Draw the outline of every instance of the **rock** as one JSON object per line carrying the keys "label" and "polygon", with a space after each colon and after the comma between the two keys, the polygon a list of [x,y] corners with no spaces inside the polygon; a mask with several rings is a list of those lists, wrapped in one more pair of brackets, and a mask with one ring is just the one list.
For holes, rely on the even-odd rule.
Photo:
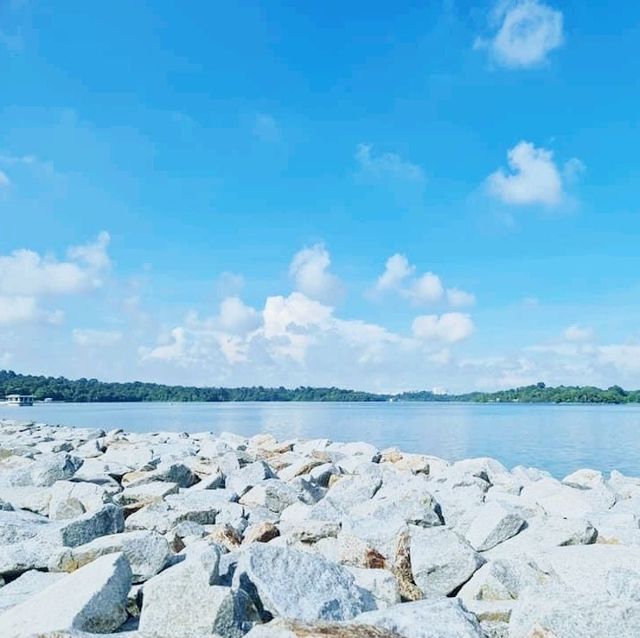
{"label": "rock", "polygon": [[[141,473],[126,480],[126,487],[133,487],[157,481],[171,483],[175,483],[182,488],[187,488],[198,482],[198,478],[186,464],[177,462],[162,462],[154,469],[150,471]],[[125,482],[123,477],[123,486]]]}
{"label": "rock", "polygon": [[184,560],[151,579],[144,586],[143,603],[139,626],[141,632],[152,634],[159,638],[180,636],[186,638],[214,634],[227,638],[240,638],[257,619],[257,613],[247,593],[214,584],[218,581],[219,551],[213,547],[201,546]]}
{"label": "rock", "polygon": [[64,546],[71,547],[75,547],[79,545],[83,545],[101,536],[122,532],[124,528],[124,518],[122,508],[112,504],[107,504],[101,509],[95,512],[86,514],[66,523],[60,528],[58,533]]}
{"label": "rock", "polygon": [[640,635],[640,605],[631,601],[591,595],[577,595],[574,591],[563,588],[554,588],[534,593],[517,603],[512,612],[509,627],[509,638],[581,638],[585,637],[604,638],[634,638]]}
{"label": "rock", "polygon": [[259,542],[266,543],[280,535],[280,531],[273,523],[266,521],[249,526],[245,531],[242,543],[246,545],[255,542]]}
{"label": "rock", "polygon": [[275,513],[279,513],[292,504],[300,501],[299,492],[289,484],[283,482],[278,479],[268,479],[255,486],[245,493],[240,500],[241,504],[249,506],[263,506]]}
{"label": "rock", "polygon": [[115,499],[119,504],[124,505],[138,504],[145,505],[163,500],[166,496],[178,493],[178,484],[174,483],[157,481],[125,488],[123,491],[116,495]]}
{"label": "rock", "polygon": [[585,595],[608,595],[620,593],[618,588],[611,592],[608,588],[615,582],[611,578],[616,574],[627,574],[627,582],[631,582],[628,576],[633,574],[640,579],[640,547],[628,547],[612,545],[593,544],[556,548],[545,552],[541,555],[539,564],[541,568],[556,575],[565,586]]}
{"label": "rock", "polygon": [[433,598],[424,600],[396,605],[383,610],[379,610],[361,614],[354,621],[358,623],[369,624],[386,629],[408,638],[484,638],[484,634],[475,616],[467,611],[458,599]]}
{"label": "rock", "polygon": [[45,515],[49,512],[49,504],[51,497],[51,492],[49,488],[45,487],[22,486],[20,487],[0,487],[0,498],[4,502],[11,505],[14,509],[23,509]]}
{"label": "rock", "polygon": [[169,544],[165,538],[154,532],[146,531],[133,531],[124,533],[104,536],[97,538],[86,544],[61,550],[58,554],[54,555],[49,563],[49,571],[60,572],[72,572],[101,556],[121,551],[129,561],[134,583],[144,582],[162,570],[168,561],[170,554]]}
{"label": "rock", "polygon": [[388,630],[370,625],[337,623],[305,623],[284,619],[275,619],[268,623],[257,625],[245,636],[249,638],[402,638],[397,634]]}
{"label": "rock", "polygon": [[206,538],[208,540],[216,543],[224,547],[229,551],[233,551],[239,547],[241,543],[241,539],[235,529],[228,524],[216,524],[209,529]]}
{"label": "rock", "polygon": [[121,554],[112,554],[101,558],[54,583],[45,589],[12,608],[0,616],[0,635],[15,638],[46,632],[69,630],[76,630],[100,633],[107,633],[118,628],[126,618],[127,595],[131,586],[131,574],[126,558]]}
{"label": "rock", "polygon": [[354,567],[347,567],[348,571],[353,575],[357,586],[370,593],[374,600],[377,609],[382,609],[400,603],[401,599],[397,580],[395,576],[389,571],[385,569],[377,569]]}
{"label": "rock", "polygon": [[64,453],[43,455],[36,460],[30,473],[31,485],[38,486],[51,486],[57,481],[71,478],[82,465],[84,461],[77,457]]}
{"label": "rock", "polygon": [[92,483],[64,481],[57,481],[50,489],[50,499],[48,511],[48,515],[51,520],[61,520],[75,517],[82,514],[99,510],[112,500],[112,492],[103,486]]}
{"label": "rock", "polygon": [[274,478],[275,475],[267,463],[263,461],[255,461],[233,472],[227,476],[225,485],[229,489],[233,491],[240,497],[246,493],[251,488],[267,479]]}
{"label": "rock", "polygon": [[234,587],[242,589],[250,595],[260,612],[305,621],[328,620],[349,620],[362,612],[373,608],[375,604],[371,597],[357,587],[353,576],[346,569],[319,556],[285,547],[276,547],[269,544],[254,543],[240,553],[233,581]]}
{"label": "rock", "polygon": [[485,505],[472,521],[465,535],[468,542],[478,551],[485,551],[514,536],[521,530],[525,522],[517,513],[508,510],[497,503]]}
{"label": "rock", "polygon": [[498,559],[485,563],[460,590],[458,596],[468,603],[473,600],[509,600],[518,599],[526,589],[539,587],[559,581],[554,574],[545,572],[538,567],[535,562],[522,559],[514,558],[512,559]]}
{"label": "rock", "polygon": [[23,602],[30,597],[46,588],[64,576],[63,574],[59,574],[49,573],[35,570],[31,570],[26,572],[8,584],[0,588],[0,614],[12,607]]}
{"label": "rock", "polygon": [[449,595],[460,587],[480,568],[484,560],[462,537],[445,527],[423,528],[412,526],[410,530],[410,549],[412,573],[415,583],[427,595]]}

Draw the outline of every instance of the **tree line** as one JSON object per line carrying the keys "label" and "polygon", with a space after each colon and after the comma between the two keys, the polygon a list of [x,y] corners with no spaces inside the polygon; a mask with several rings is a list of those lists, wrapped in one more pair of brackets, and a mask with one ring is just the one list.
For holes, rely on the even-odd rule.
{"label": "tree line", "polygon": [[490,403],[640,403],[640,390],[627,391],[616,385],[603,389],[591,386],[564,386],[550,387],[542,383],[494,392],[474,392],[463,394],[435,394],[429,391],[406,392],[397,394],[382,394],[331,387],[312,387],[302,386],[295,388],[257,386],[232,388],[187,386],[178,386],[140,382],[107,382],[85,378],[70,380],[64,377],[51,377],[19,374],[12,371],[0,370],[0,398],[9,394],[29,394],[40,400],[47,398],[57,401],[74,402],[141,402],[145,401],[182,402],[196,401],[205,402],[258,401],[306,401],[349,402],[360,401],[449,402],[453,401]]}

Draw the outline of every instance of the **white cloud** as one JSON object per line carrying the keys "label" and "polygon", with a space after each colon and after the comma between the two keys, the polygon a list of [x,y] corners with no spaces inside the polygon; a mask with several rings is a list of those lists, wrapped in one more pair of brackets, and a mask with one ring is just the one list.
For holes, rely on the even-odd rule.
{"label": "white cloud", "polygon": [[260,113],[255,116],[253,129],[253,133],[260,141],[268,143],[275,143],[280,141],[281,137],[281,131],[274,117],[268,114]]}
{"label": "white cloud", "polygon": [[395,289],[414,273],[415,267],[410,264],[406,256],[396,253],[387,259],[384,272],[380,276],[377,281],[375,287],[376,291],[383,291]]}
{"label": "white cloud", "polygon": [[122,333],[117,331],[110,331],[91,329],[74,329],[72,334],[73,341],[80,346],[91,347],[107,347],[112,346],[118,343],[122,340]]}
{"label": "white cloud", "polygon": [[397,253],[387,259],[384,270],[377,280],[371,291],[373,297],[385,292],[395,292],[408,299],[415,305],[431,304],[445,301],[454,307],[470,306],[476,302],[473,294],[457,288],[450,288],[445,290],[444,284],[438,275],[432,272],[427,272],[415,277],[416,267],[410,263],[405,255]]}
{"label": "white cloud", "polygon": [[453,343],[461,341],[469,337],[474,332],[474,325],[470,315],[454,312],[440,315],[424,315],[415,318],[412,325],[412,329],[416,338],[427,341],[440,341],[448,343]]}
{"label": "white cloud", "polygon": [[10,324],[31,321],[37,318],[38,312],[36,300],[32,297],[18,296],[0,296],[0,325],[8,325]]}
{"label": "white cloud", "polygon": [[11,184],[10,180],[6,173],[1,170],[0,171],[0,188],[7,187]]}
{"label": "white cloud", "polygon": [[96,242],[81,246],[74,247],[69,250],[69,261],[59,261],[50,256],[42,256],[33,251],[24,249],[14,251],[10,255],[0,256],[0,294],[30,296],[74,294],[101,286],[100,274],[110,263],[106,250],[109,239],[108,233],[101,233]]}
{"label": "white cloud", "polygon": [[492,32],[490,38],[480,38],[476,40],[475,48],[487,48],[493,60],[503,66],[511,68],[523,68],[536,66],[546,61],[548,54],[563,43],[563,13],[537,0],[500,0],[491,15]]}
{"label": "white cloud", "polygon": [[110,242],[110,235],[106,231],[102,231],[94,242],[69,248],[69,258],[85,264],[95,273],[108,269],[111,265],[111,261],[107,253],[107,249]]}
{"label": "white cloud", "polygon": [[635,374],[640,373],[640,345],[636,344],[612,344],[599,347],[597,351],[601,363],[612,365],[616,368],[626,373],[631,373]]}
{"label": "white cloud", "polygon": [[241,299],[237,297],[228,297],[222,301],[217,321],[222,331],[224,331],[235,334],[248,332],[257,328],[260,322],[259,313],[253,308],[243,303]]}
{"label": "white cloud", "polygon": [[424,304],[438,302],[443,298],[444,292],[444,288],[440,277],[431,272],[427,272],[414,280],[410,287],[403,292],[414,304]]}
{"label": "white cloud", "polygon": [[[561,203],[565,195],[563,185],[562,175],[554,160],[552,151],[542,148],[535,147],[531,142],[521,141],[508,151],[507,155],[510,172],[499,169],[487,178],[487,187],[490,194],[506,204],[519,205],[542,204],[548,206],[554,206]],[[580,162],[574,158],[568,162]]]}
{"label": "white cloud", "polygon": [[176,327],[170,331],[170,337],[167,342],[150,349],[141,349],[141,355],[146,359],[154,359],[168,361],[175,361],[182,364],[189,363],[186,359],[186,349],[187,341],[185,328],[181,327]]}
{"label": "white cloud", "polygon": [[356,149],[355,158],[361,170],[365,173],[375,178],[388,179],[388,178],[421,183],[425,180],[424,172],[420,166],[409,161],[402,159],[399,155],[390,152],[386,152],[375,155],[372,153],[373,145],[363,144],[359,144]]}
{"label": "white cloud", "polygon": [[569,326],[564,330],[563,335],[564,339],[568,341],[575,342],[582,342],[591,340],[593,337],[593,328],[581,326],[577,324],[574,324]]}
{"label": "white cloud", "polygon": [[329,271],[331,260],[328,252],[320,243],[311,247],[300,250],[294,257],[290,265],[289,273],[293,280],[297,291],[302,292],[310,297],[323,301],[335,300],[342,293],[342,285],[338,278]]}
{"label": "white cloud", "polygon": [[452,288],[446,290],[447,299],[450,305],[457,307],[471,306],[475,304],[476,300],[475,295],[473,294],[457,288]]}
{"label": "white cloud", "polygon": [[60,323],[64,316],[61,310],[43,311],[39,309],[40,298],[79,294],[95,289],[102,284],[101,275],[110,264],[106,251],[109,239],[108,233],[101,233],[95,243],[70,248],[68,261],[60,261],[50,255],[43,256],[32,250],[22,249],[14,251],[8,255],[0,255],[0,297],[2,304],[0,311],[0,321],[4,324],[40,320],[50,323]]}

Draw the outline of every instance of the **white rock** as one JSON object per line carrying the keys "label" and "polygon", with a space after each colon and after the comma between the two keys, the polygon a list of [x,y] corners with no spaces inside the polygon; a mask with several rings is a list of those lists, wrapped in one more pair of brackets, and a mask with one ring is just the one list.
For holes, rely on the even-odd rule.
{"label": "white rock", "polygon": [[525,522],[518,514],[505,508],[496,502],[484,506],[470,524],[465,535],[468,542],[478,551],[484,551],[492,548],[517,534],[522,528]]}
{"label": "white rock", "polygon": [[385,628],[408,638],[484,638],[484,635],[475,617],[465,609],[459,599],[435,598],[392,606],[386,609],[361,614],[356,618],[356,622]]}
{"label": "white rock", "polygon": [[257,543],[249,546],[239,554],[238,564],[233,579],[234,587],[242,589],[251,595],[258,609],[274,616],[281,616],[305,621],[326,620],[349,620],[364,611],[374,608],[373,597],[357,587],[353,576],[347,569],[330,562],[320,556],[284,547]]}
{"label": "white rock", "polygon": [[133,531],[100,537],[86,544],[71,548],[66,548],[53,556],[49,563],[49,570],[56,572],[72,572],[101,556],[122,551],[128,560],[132,571],[133,583],[144,582],[162,570],[166,564],[170,554],[169,544],[165,538],[154,532],[146,531]]}
{"label": "white rock", "polygon": [[58,581],[0,616],[0,635],[13,638],[18,638],[44,632],[71,630],[73,629],[99,633],[107,633],[118,628],[126,618],[126,605],[127,595],[131,585],[131,574],[126,558],[121,554],[112,554],[101,558]]}
{"label": "white rock", "polygon": [[410,526],[410,552],[412,573],[416,584],[426,595],[449,595],[467,581],[480,567],[484,563],[484,559],[459,535],[445,527],[423,528]]}

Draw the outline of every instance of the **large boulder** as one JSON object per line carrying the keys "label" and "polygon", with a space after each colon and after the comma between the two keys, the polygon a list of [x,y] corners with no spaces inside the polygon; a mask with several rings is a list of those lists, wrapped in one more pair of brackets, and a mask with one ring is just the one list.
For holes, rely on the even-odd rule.
{"label": "large boulder", "polygon": [[492,503],[484,506],[470,523],[465,535],[468,542],[478,551],[484,551],[492,548],[517,534],[525,524],[524,519],[515,512],[509,510],[497,503]]}
{"label": "large boulder", "polygon": [[375,608],[375,603],[372,596],[358,587],[352,574],[346,569],[327,560],[321,556],[285,547],[257,543],[249,546],[240,553],[233,581],[234,587],[242,589],[250,594],[258,609],[266,616],[280,616],[305,621],[328,620],[348,620],[365,611]]}
{"label": "large boulder", "polygon": [[144,586],[143,601],[139,625],[140,631],[160,638],[180,636],[186,638],[215,634],[227,638],[240,638],[259,617],[248,595],[244,592],[217,585],[220,553],[215,547],[198,544],[182,561],[149,580]]}
{"label": "large boulder", "polygon": [[64,574],[52,573],[35,570],[31,570],[24,573],[14,580],[0,588],[0,614],[10,608],[16,606],[35,594],[45,589],[61,578],[65,576]]}
{"label": "large boulder", "polygon": [[13,638],[18,638],[56,631],[75,630],[99,633],[106,633],[116,630],[127,618],[126,607],[127,595],[131,586],[131,572],[126,558],[121,554],[112,554],[98,559],[74,573],[61,579],[45,589],[12,608],[0,616],[0,635]]}
{"label": "large boulder", "polygon": [[426,595],[449,595],[471,578],[484,562],[483,558],[457,533],[445,527],[422,528],[413,525],[410,529],[410,551],[412,574],[416,584]]}
{"label": "large boulder", "polygon": [[123,552],[130,564],[134,584],[144,582],[162,570],[167,562],[171,553],[168,541],[162,536],[154,532],[142,530],[99,537],[86,544],[69,548],[65,548],[53,556],[49,563],[49,569],[54,572],[72,572],[103,555],[118,552]]}
{"label": "large boulder", "polygon": [[411,638],[484,638],[485,635],[474,615],[468,612],[459,599],[433,598],[420,601],[398,604],[383,610],[379,610],[361,614],[356,618],[355,622],[379,627],[389,630],[402,637]]}

